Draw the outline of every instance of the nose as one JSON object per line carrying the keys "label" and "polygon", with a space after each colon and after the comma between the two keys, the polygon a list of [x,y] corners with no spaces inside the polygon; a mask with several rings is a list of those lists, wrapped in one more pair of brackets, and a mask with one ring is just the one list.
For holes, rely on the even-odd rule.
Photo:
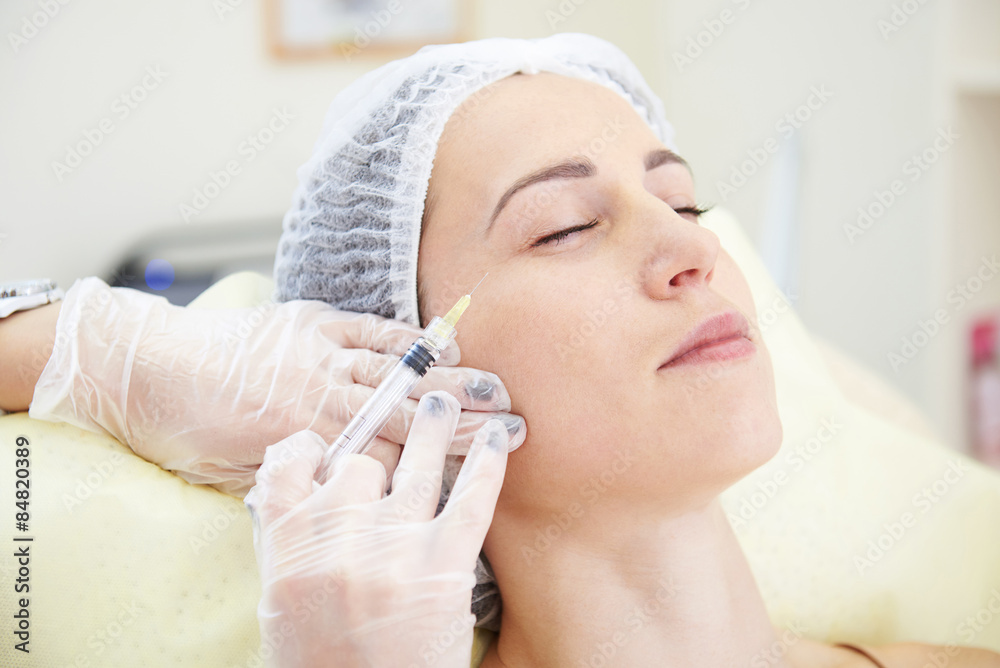
{"label": "nose", "polygon": [[670,299],[687,290],[707,285],[711,282],[721,248],[720,240],[715,233],[688,218],[682,216],[660,199],[654,197],[655,201],[644,206],[641,220],[643,224],[636,226],[644,240],[639,284],[650,298],[660,300]]}

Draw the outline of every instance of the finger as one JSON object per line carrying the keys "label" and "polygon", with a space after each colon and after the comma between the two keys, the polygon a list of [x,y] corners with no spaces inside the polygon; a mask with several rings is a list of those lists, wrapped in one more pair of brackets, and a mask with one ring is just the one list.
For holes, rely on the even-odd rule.
{"label": "finger", "polygon": [[380,462],[366,455],[347,454],[337,458],[334,464],[331,476],[316,495],[316,501],[323,509],[331,509],[360,504],[371,503],[382,499],[386,484],[386,471]]}
{"label": "finger", "polygon": [[[342,459],[358,456],[362,456],[375,460],[376,463],[381,464],[381,486],[377,499],[373,493],[369,495],[371,500],[376,500],[384,496],[387,480],[391,479],[398,462],[402,446],[379,437],[375,438],[364,455],[343,455],[335,457],[331,455],[325,469],[317,472],[316,480],[321,487],[325,488],[330,480],[335,476]],[[345,503],[335,496],[334,501],[338,503]],[[318,502],[326,503],[325,496]],[[375,485],[371,485],[371,489],[375,490]],[[374,472],[370,475],[375,476]]]}
{"label": "finger", "polygon": [[471,411],[463,411],[459,420],[454,439],[448,453],[450,455],[467,455],[477,433],[488,421],[497,420],[503,424],[506,429],[509,438],[508,445],[508,451],[513,451],[522,445],[526,438],[527,432],[525,421],[521,416],[509,413],[490,413]]}
{"label": "finger", "polygon": [[[365,450],[363,454],[372,458],[382,464],[387,476],[391,477],[399,458],[402,446],[376,435]],[[333,477],[338,461],[345,455],[338,454],[337,450],[331,446],[324,454],[316,470],[314,478],[318,484],[323,485]],[[340,434],[333,437],[334,442]]]}
{"label": "finger", "polygon": [[280,518],[310,495],[313,489],[312,482],[316,469],[327,446],[322,437],[312,431],[300,431],[267,448],[262,463],[255,476],[256,485],[243,501],[257,517],[264,528]]}
{"label": "finger", "polygon": [[[390,354],[402,357],[417,338],[422,335],[422,330],[403,321],[387,319],[373,314],[361,314],[349,320],[331,323],[336,327],[330,333],[335,335],[331,337],[342,347],[347,348],[366,349],[385,354]],[[437,364],[449,366],[459,363],[460,355],[458,344],[453,341],[443,352]]]}
{"label": "finger", "polygon": [[[376,390],[364,385],[355,384],[347,388],[346,395],[346,408],[337,405],[336,409],[322,412],[323,418],[331,421],[331,428],[335,430],[338,437],[347,423],[335,421],[342,416],[346,419],[357,414]],[[390,442],[401,444],[405,442],[418,402],[412,399],[404,399],[402,403],[389,417],[385,424],[379,432],[378,436]]]}
{"label": "finger", "polygon": [[[467,453],[477,431],[491,419],[498,419],[504,423],[510,436],[511,450],[521,445],[526,438],[526,424],[520,416],[504,412],[489,412],[474,410],[463,410],[448,454],[463,455]],[[338,404],[332,404],[317,412],[317,423],[313,423],[310,428],[323,434],[330,442],[335,441],[346,425],[345,416],[356,415],[376,390],[365,385],[355,384],[333,394],[340,397]],[[406,441],[419,401],[407,397],[392,414],[377,436],[390,443],[401,444]],[[392,477],[392,467],[387,459],[379,457]],[[318,476],[320,482],[326,479]],[[346,407],[339,403],[346,402]]]}
{"label": "finger", "polygon": [[372,442],[370,447],[365,453],[365,455],[374,459],[382,464],[388,480],[392,478],[400,457],[403,445],[393,442],[381,437],[376,437]]}
{"label": "finger", "polygon": [[503,482],[508,454],[508,437],[506,429],[499,421],[491,420],[477,433],[472,446],[457,478],[445,507],[435,521],[441,522],[443,534],[441,544],[459,546],[466,551],[462,555],[470,564],[474,564],[490,526]]}
{"label": "finger", "polygon": [[434,517],[440,496],[445,454],[453,436],[461,408],[454,398],[444,392],[431,392],[421,399],[392,481],[390,496],[399,504],[398,508],[406,513],[402,516],[411,521],[426,521]]}
{"label": "finger", "polygon": [[503,383],[497,375],[490,372],[464,367],[432,367],[409,395],[411,398],[418,399],[427,392],[437,390],[448,392],[458,400],[462,408],[468,410],[505,412],[511,409],[510,397]]}
{"label": "finger", "polygon": [[[481,411],[510,411],[511,401],[508,393],[500,378],[493,373],[465,367],[447,367],[437,366],[430,368],[410,394],[409,398],[418,399],[428,392],[438,390],[447,392],[457,399],[463,409]],[[365,350],[352,351],[353,358],[349,367],[352,381],[375,389],[393,370],[399,364],[400,359],[390,355],[384,355]]]}

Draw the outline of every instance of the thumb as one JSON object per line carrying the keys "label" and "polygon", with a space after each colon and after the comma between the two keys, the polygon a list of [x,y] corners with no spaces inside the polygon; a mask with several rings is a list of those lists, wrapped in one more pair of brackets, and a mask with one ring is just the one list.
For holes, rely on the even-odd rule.
{"label": "thumb", "polygon": [[467,558],[470,568],[474,565],[492,521],[495,508],[503,482],[508,454],[508,433],[502,422],[493,418],[480,429],[475,438],[446,504],[438,519],[443,525],[444,538],[441,544],[458,546],[463,558]]}
{"label": "thumb", "polygon": [[312,494],[315,471],[327,446],[322,437],[312,431],[300,431],[267,448],[261,465],[256,474],[256,484],[245,497],[244,502],[264,530]]}

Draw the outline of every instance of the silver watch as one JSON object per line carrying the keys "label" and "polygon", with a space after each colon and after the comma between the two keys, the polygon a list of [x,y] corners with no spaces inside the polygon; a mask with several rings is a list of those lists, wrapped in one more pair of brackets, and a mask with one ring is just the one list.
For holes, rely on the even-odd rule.
{"label": "silver watch", "polygon": [[32,309],[50,303],[61,300],[64,296],[64,292],[50,279],[35,279],[18,281],[7,283],[0,283],[0,318],[4,318],[15,312]]}

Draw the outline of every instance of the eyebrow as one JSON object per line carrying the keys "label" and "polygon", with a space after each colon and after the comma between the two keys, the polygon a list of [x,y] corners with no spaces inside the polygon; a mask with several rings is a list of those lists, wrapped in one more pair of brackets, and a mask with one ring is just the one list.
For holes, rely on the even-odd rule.
{"label": "eyebrow", "polygon": [[[493,224],[505,206],[516,193],[529,186],[549,180],[573,178],[586,178],[597,174],[597,168],[588,157],[576,157],[545,167],[520,178],[511,185],[499,199],[490,218],[486,231],[489,232]],[[690,171],[690,167],[686,160],[669,149],[660,148],[650,151],[644,158],[645,170],[649,171],[665,164],[681,164]]]}

